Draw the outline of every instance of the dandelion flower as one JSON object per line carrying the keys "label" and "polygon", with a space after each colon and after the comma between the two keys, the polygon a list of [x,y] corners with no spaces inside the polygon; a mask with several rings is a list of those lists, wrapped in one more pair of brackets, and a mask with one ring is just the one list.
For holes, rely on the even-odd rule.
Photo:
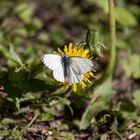
{"label": "dandelion flower", "polygon": [[[65,45],[63,50],[62,51],[59,47],[57,50],[59,51],[55,52],[55,54],[58,54],[62,56],[72,57],[76,56],[74,57],[80,57],[89,59],[93,59],[92,58],[89,53],[89,50],[88,49],[80,48],[76,47],[78,46],[73,46],[73,44],[71,43],[69,43],[69,46]],[[91,79],[90,81],[91,77],[95,78],[94,72],[95,74],[95,70],[94,67],[91,71],[84,73],[83,72],[83,77],[81,81],[79,81],[79,83],[70,84],[73,88],[74,92],[78,91],[77,90],[77,87],[80,85],[84,90],[87,86],[87,82],[88,83],[92,84]],[[66,80],[64,83],[65,84],[69,84]]]}

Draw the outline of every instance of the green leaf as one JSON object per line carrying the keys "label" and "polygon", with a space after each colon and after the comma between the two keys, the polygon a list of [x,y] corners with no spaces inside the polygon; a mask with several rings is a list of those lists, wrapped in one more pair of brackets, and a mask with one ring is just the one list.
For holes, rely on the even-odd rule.
{"label": "green leaf", "polygon": [[136,112],[131,112],[125,111],[121,111],[123,119],[124,118],[126,119],[124,120],[132,121],[133,120],[137,120],[138,117]]}
{"label": "green leaf", "polygon": [[58,139],[59,140],[75,140],[75,139],[72,133],[68,132],[57,132],[55,133],[54,131],[54,137]]}
{"label": "green leaf", "polygon": [[3,118],[1,122],[2,126],[3,125],[15,124],[17,122],[13,119],[7,118]]}
{"label": "green leaf", "polygon": [[85,111],[82,117],[82,119],[80,125],[80,129],[85,129],[89,126],[92,121],[92,120],[95,116],[97,112],[102,111],[100,110],[105,109],[109,106],[107,104],[110,100],[112,96],[112,86],[111,77],[109,77],[105,79],[105,81],[96,87],[95,86],[95,90],[94,92],[96,93],[94,93],[97,99],[97,100],[88,106]]}
{"label": "green leaf", "polygon": [[71,112],[70,103],[70,101],[69,100],[64,98],[61,98],[57,100],[53,100],[48,104],[51,106],[56,106],[54,107],[61,111],[63,111],[66,105],[67,106],[68,106]]}
{"label": "green leaf", "polygon": [[21,3],[15,7],[15,10],[16,12],[23,21],[27,23],[28,22],[32,20],[31,18],[33,14],[33,10],[32,12],[33,8],[32,6],[27,4],[28,3]]}
{"label": "green leaf", "polygon": [[94,118],[97,113],[98,112],[102,110],[102,109],[106,109],[106,107],[104,103],[105,102],[100,101],[96,101],[98,102],[95,102],[88,106],[85,111],[82,117],[82,119],[80,123],[80,129],[82,129],[82,130],[87,128],[90,124],[92,122],[93,116]]}
{"label": "green leaf", "polygon": [[129,120],[127,121],[132,120],[137,120],[137,116],[136,107],[132,102],[127,100],[122,100],[124,101],[121,101],[119,105],[119,109],[121,113],[123,118],[125,118],[125,120]]}
{"label": "green leaf", "polygon": [[2,53],[2,55],[6,58],[9,63],[10,66],[16,66],[14,65],[24,67],[24,65],[21,60],[19,56],[15,50],[13,45],[11,44],[9,44],[7,48],[7,46],[4,46],[0,45],[0,53]]}
{"label": "green leaf", "polygon": [[135,112],[136,107],[135,106],[132,102],[127,100],[123,100],[120,104],[120,109],[124,111],[131,112]]}
{"label": "green leaf", "polygon": [[140,78],[140,56],[136,54],[131,54],[133,55],[130,54],[129,56],[122,61],[122,66],[124,70],[128,76],[131,76],[136,79]]}
{"label": "green leaf", "polygon": [[101,83],[98,85],[94,87],[94,94],[97,96],[95,97],[99,97],[105,102],[111,101],[110,100],[112,96],[112,80],[111,76],[106,78],[105,79],[102,83]]}
{"label": "green leaf", "polygon": [[40,116],[40,119],[43,121],[49,121],[54,119],[54,118],[53,114],[49,112],[44,112],[46,113],[42,113]]}
{"label": "green leaf", "polygon": [[7,47],[5,46],[0,45],[0,53],[2,53],[7,60],[10,61],[12,62],[9,62],[9,65],[15,65],[15,64],[19,66],[23,66],[24,65],[21,60],[19,56],[16,52],[12,44],[9,44],[9,48],[5,48]]}
{"label": "green leaf", "polygon": [[40,29],[41,28],[43,24],[39,18],[33,18],[32,20],[25,24],[25,27],[29,35],[32,36],[35,34],[36,30]]}
{"label": "green leaf", "polygon": [[134,128],[130,128],[137,134],[140,135],[140,128],[136,127],[132,127]]}
{"label": "green leaf", "polygon": [[129,11],[125,8],[121,7],[117,7],[116,10],[116,18],[117,22],[124,26],[131,27],[137,26],[138,22],[137,24],[137,20],[135,16]]}
{"label": "green leaf", "polygon": [[95,4],[100,7],[107,13],[109,11],[108,8],[108,0],[86,0],[89,2]]}
{"label": "green leaf", "polygon": [[63,36],[63,33],[61,29],[55,27],[56,29],[55,28],[53,32],[52,32],[50,36],[50,40],[54,41],[52,42],[57,42],[57,44],[63,44],[64,42],[63,38],[62,40]]}
{"label": "green leaf", "polygon": [[133,95],[133,102],[135,105],[140,107],[140,90],[138,90],[134,92]]}
{"label": "green leaf", "polygon": [[6,129],[2,129],[4,130],[0,130],[0,140],[1,140],[5,139],[3,138],[9,135],[11,133]]}
{"label": "green leaf", "polygon": [[117,40],[116,44],[117,42],[117,46],[115,46],[119,49],[125,49],[126,50],[130,48],[131,47],[129,43],[124,40]]}
{"label": "green leaf", "polygon": [[20,65],[21,66],[23,66],[23,64],[19,56],[15,51],[13,46],[11,44],[10,46],[10,56],[9,56],[11,59],[12,60],[16,63]]}
{"label": "green leaf", "polygon": [[129,57],[125,59],[122,61],[122,66],[124,70],[128,76],[131,76],[132,72],[131,65],[130,67],[131,63],[130,61],[131,61]]}

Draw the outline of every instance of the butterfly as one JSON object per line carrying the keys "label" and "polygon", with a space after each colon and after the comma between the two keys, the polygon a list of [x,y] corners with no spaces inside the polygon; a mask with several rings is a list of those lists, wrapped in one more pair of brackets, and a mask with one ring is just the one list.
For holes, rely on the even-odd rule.
{"label": "butterfly", "polygon": [[73,57],[63,56],[55,54],[45,54],[41,59],[45,66],[46,66],[53,71],[53,75],[56,80],[60,82],[65,82],[65,81],[71,84],[78,83],[83,79],[84,74],[91,71],[94,66],[94,62],[93,64],[92,60],[86,58],[74,56]]}

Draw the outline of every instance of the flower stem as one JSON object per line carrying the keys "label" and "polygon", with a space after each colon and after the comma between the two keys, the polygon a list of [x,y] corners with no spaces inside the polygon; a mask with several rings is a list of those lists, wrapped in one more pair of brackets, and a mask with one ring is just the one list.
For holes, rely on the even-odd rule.
{"label": "flower stem", "polygon": [[103,81],[110,76],[112,77],[113,71],[115,65],[116,53],[116,31],[115,16],[115,7],[114,0],[108,0],[109,10],[109,22],[110,34],[110,38],[109,36],[110,40],[110,45],[109,43],[110,47],[110,60],[108,65],[102,76],[100,80],[99,80],[100,82]]}
{"label": "flower stem", "polygon": [[109,22],[110,34],[109,39],[110,37],[110,45],[109,43],[110,49],[110,58],[109,63],[106,69],[99,80],[97,81],[96,82],[96,83],[89,88],[89,90],[93,88],[93,86],[95,87],[99,85],[105,81],[106,81],[107,78],[112,78],[113,70],[115,65],[116,53],[116,32],[115,17],[115,3],[114,5],[115,1],[114,3],[115,0],[108,0],[109,10]]}
{"label": "flower stem", "polygon": [[107,68],[105,73],[107,73],[104,75],[108,75],[107,76],[113,73],[113,69],[115,65],[116,53],[116,32],[115,17],[115,7],[114,0],[108,0],[109,8],[109,17],[110,31],[110,60]]}
{"label": "flower stem", "polygon": [[102,83],[108,78],[112,78],[113,70],[115,65],[116,53],[116,32],[115,17],[115,7],[114,0],[108,0],[109,10],[109,20],[110,36],[110,60],[108,65],[106,69],[99,80],[93,85],[89,88],[89,90],[93,88],[93,86],[96,87],[97,85],[101,85],[101,83]]}

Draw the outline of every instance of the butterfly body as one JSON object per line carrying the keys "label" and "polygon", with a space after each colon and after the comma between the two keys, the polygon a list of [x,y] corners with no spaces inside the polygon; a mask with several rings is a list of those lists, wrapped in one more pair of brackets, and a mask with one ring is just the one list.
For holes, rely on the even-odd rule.
{"label": "butterfly body", "polygon": [[70,58],[66,56],[62,56],[62,61],[61,59],[62,63],[64,72],[64,77],[66,78],[68,74],[67,67],[69,66],[70,62]]}
{"label": "butterfly body", "polygon": [[65,81],[71,84],[78,83],[82,80],[85,73],[91,71],[93,67],[94,66],[92,61],[86,58],[73,56],[73,57],[57,55],[58,54],[46,54],[42,57],[42,61],[49,69],[53,70],[53,75],[56,80],[61,82],[65,82]]}

